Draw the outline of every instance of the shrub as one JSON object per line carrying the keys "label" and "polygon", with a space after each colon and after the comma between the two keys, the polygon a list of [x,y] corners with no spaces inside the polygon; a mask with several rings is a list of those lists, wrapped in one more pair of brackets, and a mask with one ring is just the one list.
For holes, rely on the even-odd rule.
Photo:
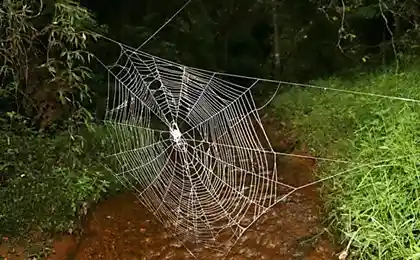
{"label": "shrub", "polygon": [[14,102],[14,106],[10,107],[7,111],[13,111],[31,118],[29,123],[43,129],[58,121],[80,114],[84,103],[90,99],[88,86],[86,84],[86,80],[91,77],[91,70],[85,66],[90,62],[92,55],[87,48],[90,41],[94,40],[95,36],[89,29],[95,26],[95,21],[87,10],[71,0],[56,0],[43,5],[43,1],[7,0],[0,7],[0,32],[2,36],[0,43],[0,81],[0,99],[5,98]]}
{"label": "shrub", "polygon": [[1,130],[0,134],[6,138],[0,138],[0,179],[1,183],[0,190],[0,235],[24,235],[29,231],[38,230],[53,232],[62,232],[76,229],[78,225],[78,217],[83,216],[87,207],[96,202],[107,194],[120,190],[121,187],[101,162],[101,158],[108,148],[109,143],[107,138],[102,133],[101,128],[95,128],[96,132],[92,133],[86,130],[77,135],[71,135],[67,132],[50,136],[27,130],[18,134],[9,130]]}

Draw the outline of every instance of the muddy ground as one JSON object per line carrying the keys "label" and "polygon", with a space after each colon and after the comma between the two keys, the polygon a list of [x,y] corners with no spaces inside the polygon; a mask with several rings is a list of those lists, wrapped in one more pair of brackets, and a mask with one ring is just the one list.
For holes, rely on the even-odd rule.
{"label": "muddy ground", "polygon": [[[130,260],[139,259],[194,259],[184,247],[146,210],[133,194],[123,194],[101,204],[92,214],[87,225],[86,233],[72,258],[77,260],[100,259]],[[337,259],[338,248],[334,247],[325,234],[322,223],[321,206],[316,187],[309,187],[293,194],[285,201],[275,206],[248,229],[226,258],[232,260],[255,259],[304,259],[309,260],[322,259],[326,260]],[[306,184],[314,169],[314,163],[308,159],[287,158],[279,167],[290,182]],[[220,255],[212,251],[204,249],[197,255],[197,259],[220,259]]]}
{"label": "muddy ground", "polygon": [[[163,225],[154,218],[132,193],[125,193],[112,198],[101,203],[91,212],[80,237],[66,236],[57,239],[54,243],[50,260],[145,260],[162,260],[166,259],[181,260],[195,259]],[[243,260],[248,259],[257,260],[269,259],[284,260],[288,259],[317,260],[326,260],[337,259],[340,251],[329,239],[322,223],[322,204],[316,186],[311,186],[294,193],[284,201],[279,203],[252,225],[244,234],[225,259],[234,260]],[[279,161],[278,168],[284,182],[298,186],[313,181],[316,168],[315,161],[308,159],[285,157]],[[221,259],[220,255],[211,250],[203,249],[196,255],[196,259],[208,260]],[[278,140],[276,145],[284,147],[290,145],[272,128],[270,139]],[[18,250],[4,259],[13,260],[20,260],[24,254],[23,249]],[[0,256],[6,250],[0,247]],[[306,154],[303,150],[295,153]]]}

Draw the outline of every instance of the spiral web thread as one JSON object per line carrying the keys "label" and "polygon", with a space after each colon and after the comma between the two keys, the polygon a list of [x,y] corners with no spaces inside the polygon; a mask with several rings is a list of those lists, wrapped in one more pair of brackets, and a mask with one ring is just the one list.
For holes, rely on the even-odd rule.
{"label": "spiral web thread", "polygon": [[247,229],[252,224],[271,207],[299,188],[278,181],[276,159],[277,153],[273,150],[263,128],[251,91],[259,81],[255,80],[248,86],[241,86],[225,80],[215,72],[211,73],[173,63],[121,44],[122,52],[118,62],[109,68],[109,90],[108,107],[105,122],[114,139],[115,153],[111,156],[117,159],[121,167],[116,176],[127,185],[135,189],[142,203],[170,230],[180,238],[186,248],[194,251],[198,244],[227,252]]}

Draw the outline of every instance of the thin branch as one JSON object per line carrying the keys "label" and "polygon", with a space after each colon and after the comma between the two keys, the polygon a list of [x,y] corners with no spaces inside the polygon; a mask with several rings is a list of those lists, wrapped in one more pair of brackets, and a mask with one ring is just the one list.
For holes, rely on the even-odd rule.
{"label": "thin branch", "polygon": [[378,3],[381,15],[385,23],[386,28],[388,32],[391,36],[391,43],[396,62],[396,72],[400,71],[399,70],[399,61],[396,46],[393,32],[389,26],[389,22],[384,13],[383,7],[384,7],[389,10],[389,8],[381,1],[383,0],[379,0]]}

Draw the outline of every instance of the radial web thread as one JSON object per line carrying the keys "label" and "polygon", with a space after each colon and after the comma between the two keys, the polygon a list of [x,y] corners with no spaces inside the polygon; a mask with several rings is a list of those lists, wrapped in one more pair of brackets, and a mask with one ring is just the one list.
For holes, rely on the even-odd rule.
{"label": "radial web thread", "polygon": [[105,122],[113,137],[115,149],[113,156],[118,160],[122,169],[115,175],[127,185],[135,189],[142,203],[168,228],[181,239],[185,247],[193,249],[197,245],[211,247],[225,252],[232,247],[247,228],[272,206],[299,188],[281,183],[277,175],[276,154],[273,150],[263,128],[251,91],[259,80],[255,80],[247,86],[243,86],[229,82],[220,75],[180,65],[122,45],[122,52],[118,61],[108,68],[109,74],[109,90],[108,107]]}

